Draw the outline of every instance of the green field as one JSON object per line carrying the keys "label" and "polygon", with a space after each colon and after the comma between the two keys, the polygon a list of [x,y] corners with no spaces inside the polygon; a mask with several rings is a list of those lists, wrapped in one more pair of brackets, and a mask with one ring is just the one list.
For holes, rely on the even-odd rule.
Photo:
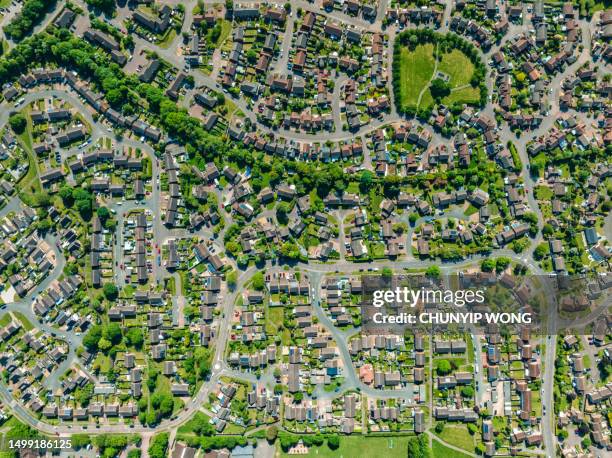
{"label": "green field", "polygon": [[[340,447],[336,450],[332,450],[325,444],[321,446],[314,446],[310,448],[308,454],[298,456],[305,457],[313,457],[348,458],[364,456],[383,456],[386,458],[405,458],[407,455],[407,445],[409,436],[382,437],[376,437],[344,436],[340,438]],[[282,457],[297,456],[295,455],[289,455],[281,450],[278,444],[277,449]]]}
{"label": "green field", "polygon": [[468,431],[466,425],[456,426],[447,424],[441,433],[437,435],[445,442],[472,453],[474,452],[475,445],[473,436]]}
{"label": "green field", "polygon": [[432,440],[432,451],[434,457],[455,458],[466,458],[470,456],[470,455],[465,454],[452,449],[444,445],[436,440]]}
{"label": "green field", "polygon": [[444,53],[438,63],[438,71],[450,76],[449,83],[452,89],[469,84],[474,71],[474,66],[467,56],[457,49],[453,49],[448,53]]}
{"label": "green field", "polygon": [[480,88],[470,86],[470,82],[475,70],[474,65],[464,53],[457,49],[453,49],[449,52],[442,54],[437,63],[436,70],[436,59],[434,55],[434,46],[431,42],[417,46],[412,50],[404,46],[399,53],[399,85],[399,101],[401,109],[428,109],[433,106],[434,100],[429,90],[429,83],[436,77],[437,71],[447,76],[451,91],[449,95],[440,101],[448,106],[456,103],[477,104],[480,100]]}
{"label": "green field", "polygon": [[400,49],[400,105],[405,106],[416,107],[420,93],[428,84],[433,74],[435,64],[433,44],[418,45],[413,52],[407,48]]}
{"label": "green field", "polygon": [[459,103],[474,104],[479,102],[480,98],[480,92],[479,88],[470,86],[457,89],[452,90],[450,94],[443,99],[443,103],[450,105],[454,103]]}

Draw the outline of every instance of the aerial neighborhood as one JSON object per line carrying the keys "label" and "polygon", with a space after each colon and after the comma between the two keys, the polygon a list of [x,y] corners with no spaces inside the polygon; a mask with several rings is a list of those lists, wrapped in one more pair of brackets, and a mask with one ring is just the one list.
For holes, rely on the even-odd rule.
{"label": "aerial neighborhood", "polygon": [[[421,457],[524,456],[594,458],[612,454],[612,10],[608,1],[376,0],[211,1],[207,0],[0,0],[0,443],[10,446],[10,456],[25,456],[23,448],[60,456],[186,457],[376,456]],[[463,311],[482,315],[502,310],[535,317],[532,322],[409,325],[391,321],[377,327],[370,310],[373,289],[385,287],[398,308],[400,289],[486,291],[484,304],[459,304]],[[448,313],[453,304],[423,299],[412,304],[420,314]]]}

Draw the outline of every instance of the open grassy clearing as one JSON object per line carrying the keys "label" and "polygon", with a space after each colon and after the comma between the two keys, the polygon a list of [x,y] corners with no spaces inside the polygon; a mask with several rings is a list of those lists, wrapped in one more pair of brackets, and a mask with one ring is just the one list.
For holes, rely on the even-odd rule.
{"label": "open grassy clearing", "polygon": [[463,87],[459,89],[453,89],[449,95],[442,100],[444,104],[450,105],[454,103],[464,103],[473,104],[477,103],[480,99],[480,90],[476,87],[469,86],[467,87]]}
{"label": "open grassy clearing", "polygon": [[462,453],[448,447],[434,439],[432,442],[432,451],[434,457],[455,458],[466,458],[470,456],[470,455]]}
{"label": "open grassy clearing", "polygon": [[[478,104],[480,100],[480,89],[469,84],[476,72],[476,66],[462,50],[456,48],[435,57],[434,43],[425,43],[413,47],[403,46],[396,55],[396,63],[400,68],[395,77],[400,79],[394,83],[394,87],[399,93],[399,100],[400,111],[407,110],[430,110],[436,102],[429,88],[430,83],[440,72],[440,77],[448,83],[450,94],[439,101],[447,106],[455,104]],[[436,58],[438,59],[436,68]]]}
{"label": "open grassy clearing", "polygon": [[468,431],[465,425],[456,426],[447,424],[441,433],[437,435],[445,442],[472,453],[474,452],[475,445],[474,438]]}
{"label": "open grassy clearing", "polygon": [[[308,454],[298,456],[311,457],[331,458],[344,457],[377,456],[383,456],[386,458],[405,458],[407,455],[407,444],[410,436],[378,437],[342,436],[340,439],[340,447],[336,450],[332,450],[325,444],[321,446],[316,446],[310,447]],[[281,457],[294,456],[283,453],[278,444],[277,447]]]}
{"label": "open grassy clearing", "polygon": [[402,106],[407,106],[416,107],[420,93],[427,85],[433,74],[435,64],[435,60],[433,54],[434,49],[432,44],[418,45],[413,52],[407,48],[403,48],[400,53],[400,102]]}
{"label": "open grassy clearing", "polygon": [[469,83],[474,71],[474,66],[467,56],[457,49],[453,49],[450,53],[443,53],[438,63],[438,71],[450,76],[449,83],[451,88],[455,88],[463,86]]}

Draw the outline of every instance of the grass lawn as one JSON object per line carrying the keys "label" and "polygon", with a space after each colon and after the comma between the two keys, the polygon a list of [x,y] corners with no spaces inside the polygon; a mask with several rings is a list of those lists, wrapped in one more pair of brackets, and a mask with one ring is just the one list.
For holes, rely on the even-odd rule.
{"label": "grass lawn", "polygon": [[449,105],[454,103],[458,103],[475,104],[479,102],[480,98],[480,89],[476,87],[468,86],[456,90],[452,90],[450,94],[442,100],[444,104]]}
{"label": "grass lawn", "polygon": [[194,415],[191,419],[184,424],[178,428],[177,433],[182,434],[193,434],[195,426],[202,423],[206,423],[211,419],[207,415],[199,411],[194,414]]}
{"label": "grass lawn", "polygon": [[32,128],[31,119],[29,115],[29,110],[23,110],[22,113],[27,119],[27,129],[21,134],[17,135],[18,140],[26,152],[28,159],[28,172],[23,176],[19,182],[19,195],[26,204],[30,205],[32,202],[32,195],[41,191],[41,186],[38,174],[37,160],[32,150]]}
{"label": "grass lawn", "polygon": [[177,35],[177,30],[176,32],[175,28],[170,28],[172,29],[168,30],[164,37],[157,43],[157,46],[162,47],[160,48],[166,49],[170,46]]}
{"label": "grass lawn", "polygon": [[550,200],[553,196],[553,192],[549,187],[545,186],[536,186],[535,189],[535,195],[536,199],[541,200]]}
{"label": "grass lawn", "polygon": [[223,19],[221,22],[221,33],[218,40],[217,41],[216,45],[217,47],[224,43],[230,34],[232,29],[231,22],[227,20]]}
{"label": "grass lawn", "polygon": [[432,440],[432,451],[434,457],[455,458],[466,458],[470,456],[470,455],[465,454],[452,449],[437,441],[438,440]]}
{"label": "grass lawn", "polygon": [[11,313],[22,323],[22,324],[25,330],[29,331],[35,328],[34,327],[32,323],[28,320],[24,314],[20,312],[15,311]]}
{"label": "grass lawn", "polygon": [[470,216],[480,211],[479,210],[479,209],[471,204],[470,204],[466,210],[465,209],[465,214],[466,216]]}
{"label": "grass lawn", "polygon": [[[399,54],[399,96],[400,106],[404,108],[417,108],[417,104],[421,91],[427,88],[429,83],[433,76],[435,65],[434,46],[431,42],[423,45],[419,45],[413,50],[402,48]],[[477,104],[480,100],[480,89],[469,86],[474,70],[474,65],[464,53],[457,49],[453,49],[448,53],[443,54],[438,62],[437,70],[449,77],[449,83],[452,92],[441,101],[447,105],[458,103]],[[428,89],[423,92],[418,109],[429,109],[434,103],[434,99]]]}
{"label": "grass lawn", "polygon": [[10,322],[11,324],[12,319],[9,313],[6,313],[0,317],[0,326],[7,326]]}
{"label": "grass lawn", "polygon": [[426,110],[431,108],[434,104],[434,100],[429,88],[423,93],[419,106],[420,109],[424,109]]}
{"label": "grass lawn", "polygon": [[450,53],[443,54],[441,59],[438,64],[438,71],[442,72],[450,77],[449,83],[451,88],[455,88],[469,84],[469,83],[474,71],[474,66],[467,56],[457,49],[453,49]]}
{"label": "grass lawn", "polygon": [[[308,454],[299,456],[315,457],[346,458],[364,456],[383,456],[386,458],[405,458],[407,455],[407,443],[410,436],[380,437],[342,436],[340,439],[340,447],[336,450],[332,450],[325,444],[319,447],[315,446],[311,447]],[[281,450],[278,444],[277,449],[282,457],[291,456],[285,453]]]}
{"label": "grass lawn", "polygon": [[282,326],[284,318],[284,311],[283,307],[268,307],[266,317],[266,327],[265,325],[266,334],[271,335],[276,335]]}
{"label": "grass lawn", "polygon": [[475,445],[474,438],[468,431],[466,425],[456,426],[447,424],[441,433],[437,434],[441,439],[447,443],[452,444],[471,453],[474,452]]}
{"label": "grass lawn", "polygon": [[106,373],[110,370],[111,366],[111,361],[109,357],[101,353],[98,353],[98,355],[94,361],[93,366],[98,366],[101,373]]}
{"label": "grass lawn", "polygon": [[404,107],[416,107],[420,93],[427,85],[432,76],[435,65],[435,60],[433,54],[433,44],[418,45],[413,52],[407,48],[400,49],[399,61],[400,69],[399,73],[400,83],[399,87],[400,95],[400,104]]}

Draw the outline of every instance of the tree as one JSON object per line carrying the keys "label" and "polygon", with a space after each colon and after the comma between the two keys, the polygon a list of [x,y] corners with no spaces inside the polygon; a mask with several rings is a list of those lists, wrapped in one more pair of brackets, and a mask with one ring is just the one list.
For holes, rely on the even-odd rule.
{"label": "tree", "polygon": [[461,390],[461,395],[466,398],[472,398],[474,394],[474,389],[470,386],[463,386]]}
{"label": "tree", "polygon": [[511,261],[509,258],[505,257],[500,257],[496,259],[495,264],[495,268],[498,273],[502,272],[510,265]]}
{"label": "tree", "polygon": [[540,243],[536,248],[533,253],[534,259],[539,260],[543,259],[547,254],[549,250],[547,244],[545,243]]}
{"label": "tree", "polygon": [[98,208],[96,212],[102,223],[103,223],[111,216],[110,212],[107,207],[102,206]]}
{"label": "tree", "polygon": [[382,270],[382,276],[388,278],[389,278],[393,276],[393,272],[391,268],[387,267],[384,267]]}
{"label": "tree", "polygon": [[127,331],[126,336],[126,343],[138,349],[142,348],[144,342],[144,338],[142,330],[138,327],[132,327]]}
{"label": "tree", "polygon": [[93,7],[101,10],[108,14],[112,14],[116,7],[116,3],[115,0],[84,0],[87,4]]}
{"label": "tree", "polygon": [[439,100],[449,95],[450,93],[450,85],[446,82],[440,78],[436,78],[431,82],[430,87],[430,91],[432,96],[435,100]]}
{"label": "tree", "polygon": [[103,287],[103,291],[104,295],[108,300],[113,301],[117,298],[118,294],[118,290],[117,286],[113,283],[105,283]]}
{"label": "tree", "polygon": [[116,323],[111,323],[104,328],[102,333],[102,337],[106,339],[114,345],[116,345],[120,343],[122,339],[122,331],[120,325]]}
{"label": "tree", "polygon": [[58,193],[63,202],[66,207],[70,207],[74,204],[73,192],[72,188],[69,186],[62,186],[59,191]]}
{"label": "tree", "polygon": [[36,207],[41,207],[45,208],[50,206],[51,200],[50,195],[46,192],[38,192],[33,195],[33,205]]}
{"label": "tree", "polygon": [[226,280],[229,288],[233,290],[236,287],[237,283],[238,276],[237,271],[233,270],[226,274]]}
{"label": "tree", "polygon": [[91,439],[89,435],[85,434],[74,434],[71,436],[72,446],[75,450],[79,450],[81,448],[85,447],[90,444],[91,444]]}
{"label": "tree", "polygon": [[294,394],[294,401],[297,403],[301,402],[303,400],[304,396],[304,395],[302,391],[299,391]]}
{"label": "tree", "polygon": [[407,456],[411,458],[431,458],[431,452],[429,447],[428,438],[426,435],[421,435],[417,437],[411,437],[408,442],[407,452]]}
{"label": "tree", "polygon": [[133,449],[129,451],[127,457],[130,458],[140,458],[141,456],[141,450],[137,449]]}
{"label": "tree", "polygon": [[439,278],[441,273],[439,266],[435,265],[431,265],[433,266],[428,267],[425,273],[426,273],[426,276],[434,278]]}
{"label": "tree", "polygon": [[450,362],[446,359],[442,359],[438,361],[437,360],[436,367],[437,373],[440,375],[445,375],[451,372],[451,366]]}
{"label": "tree", "polygon": [[290,211],[290,207],[288,203],[286,202],[283,202],[279,203],[276,209],[276,216],[279,223],[285,225],[288,223],[288,214]]}
{"label": "tree", "polygon": [[327,440],[327,444],[328,446],[331,450],[335,450],[339,448],[340,444],[340,439],[338,435],[337,434],[333,434],[328,436]]}
{"label": "tree", "polygon": [[374,175],[371,171],[367,170],[365,170],[361,172],[359,185],[362,192],[367,192],[371,187],[374,181]]}
{"label": "tree", "polygon": [[104,353],[105,353],[112,348],[112,343],[107,339],[103,337],[98,341],[98,349]]}
{"label": "tree", "polygon": [[266,438],[269,443],[274,443],[278,435],[278,429],[276,426],[272,425],[266,430]]}
{"label": "tree", "polygon": [[582,448],[586,451],[591,447],[592,443],[589,437],[584,437],[581,442]]}
{"label": "tree", "polygon": [[481,270],[484,272],[492,272],[495,268],[495,261],[489,258],[487,258],[481,262]]}
{"label": "tree", "polygon": [[12,129],[16,134],[20,134],[24,132],[27,126],[27,121],[23,114],[19,113],[15,113],[9,117],[9,123]]}
{"label": "tree", "polygon": [[150,458],[165,458],[167,453],[169,437],[169,433],[160,433],[152,438],[148,450],[148,454]]}
{"label": "tree", "polygon": [[46,13],[54,8],[57,0],[26,0],[24,3],[20,13],[15,16],[13,20],[4,27],[5,34],[13,39],[13,40],[18,41],[33,30],[36,25],[43,19]]}
{"label": "tree", "polygon": [[255,273],[252,280],[252,284],[254,289],[258,291],[263,291],[265,286],[263,273],[260,271],[256,273]]}
{"label": "tree", "polygon": [[249,49],[249,51],[247,51],[246,56],[247,60],[252,64],[256,62],[258,58],[258,55],[256,51],[252,49]]}
{"label": "tree", "polygon": [[239,254],[240,250],[240,246],[237,242],[232,240],[233,241],[228,241],[225,245],[225,247],[226,251],[230,253],[234,257]]}
{"label": "tree", "polygon": [[83,344],[88,351],[93,352],[98,348],[98,343],[102,336],[102,327],[97,325],[93,325],[89,330],[83,339]]}

